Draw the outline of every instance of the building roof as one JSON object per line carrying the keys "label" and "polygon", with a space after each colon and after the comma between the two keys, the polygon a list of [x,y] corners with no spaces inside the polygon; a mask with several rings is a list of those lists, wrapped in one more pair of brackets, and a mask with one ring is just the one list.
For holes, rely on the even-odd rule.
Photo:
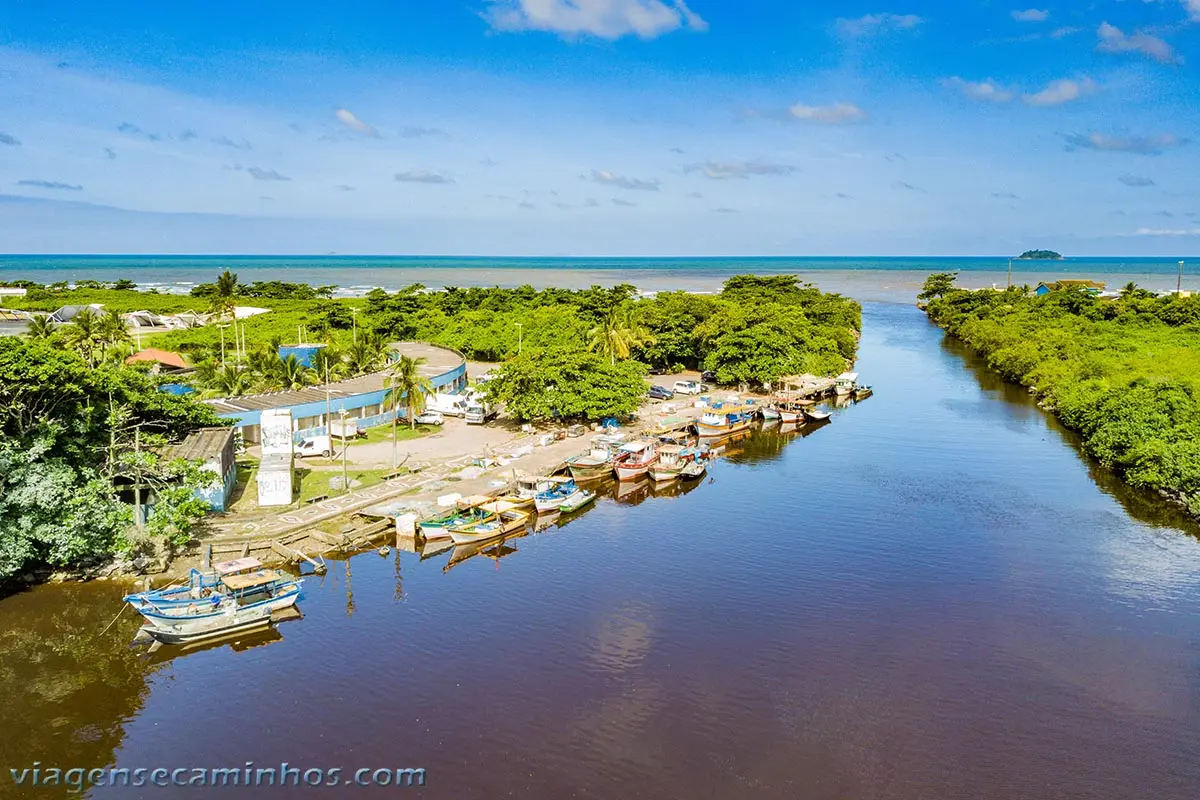
{"label": "building roof", "polygon": [[169,458],[174,459],[182,458],[191,461],[195,460],[204,462],[220,456],[228,445],[234,434],[234,428],[230,427],[200,429],[191,433],[181,442],[168,448],[167,453]]}
{"label": "building roof", "polygon": [[52,321],[63,323],[70,321],[85,309],[89,309],[96,313],[103,308],[103,304],[91,304],[89,305],[70,305],[64,306],[55,311],[51,316]]}
{"label": "building roof", "polygon": [[[384,390],[388,371],[384,370],[325,385],[319,385],[299,390],[224,398],[207,401],[218,414],[229,414],[278,408],[287,408],[326,400],[326,389],[331,400]],[[396,342],[387,346],[390,351],[414,358],[425,358],[426,362],[418,368],[422,375],[431,379],[445,374],[464,364],[466,360],[455,351],[425,343],[415,342]]]}
{"label": "building roof", "polygon": [[1108,284],[1088,279],[1062,279],[1056,281],[1039,283],[1039,287],[1043,286],[1050,290],[1057,290],[1077,288],[1090,288],[1104,290]]}
{"label": "building roof", "polygon": [[138,362],[153,362],[179,369],[186,369],[190,366],[181,354],[154,348],[146,348],[130,356],[125,361],[126,365]]}

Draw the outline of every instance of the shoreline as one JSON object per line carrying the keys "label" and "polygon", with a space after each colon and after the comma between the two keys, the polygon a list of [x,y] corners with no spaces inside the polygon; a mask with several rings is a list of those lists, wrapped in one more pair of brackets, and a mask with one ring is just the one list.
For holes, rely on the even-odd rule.
{"label": "shoreline", "polygon": [[[423,267],[374,269],[367,274],[343,275],[339,269],[294,267],[281,274],[279,267],[253,267],[230,265],[244,283],[284,280],[313,286],[334,285],[333,299],[359,299],[378,287],[391,293],[417,283],[436,290],[447,286],[516,288],[527,284],[535,288],[585,289],[595,285],[609,287],[628,282],[644,294],[679,291],[701,294],[719,293],[725,280],[738,274],[792,274],[826,292],[835,292],[862,302],[913,303],[927,276],[939,269],[811,269],[749,270],[735,265],[710,269],[560,269],[525,267]],[[1012,284],[1035,286],[1041,281],[1099,278],[1112,290],[1131,282],[1155,292],[1175,289],[1176,273],[1133,271],[1106,272],[1065,262],[1027,262],[1021,271],[1014,265]],[[154,291],[163,295],[186,296],[196,284],[212,281],[212,275],[180,276],[181,280],[163,280],[162,269],[154,275],[140,275],[147,267],[69,275],[69,280],[113,280],[124,276],[136,282],[139,291]],[[1006,268],[958,270],[960,288],[1004,288],[1009,280]],[[0,280],[27,280],[49,284],[48,277],[62,280],[63,275],[41,275],[34,271],[7,276],[8,267],[0,267]],[[1197,284],[1194,276],[1185,276],[1184,287]]]}

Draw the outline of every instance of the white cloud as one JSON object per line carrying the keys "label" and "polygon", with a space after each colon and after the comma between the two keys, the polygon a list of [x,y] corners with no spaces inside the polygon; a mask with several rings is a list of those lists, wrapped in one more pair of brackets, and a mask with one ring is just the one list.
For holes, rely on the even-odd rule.
{"label": "white cloud", "polygon": [[1074,26],[1064,26],[1058,28],[1051,32],[1050,36],[1054,39],[1061,39],[1075,34],[1081,32],[1081,28]]}
{"label": "white cloud", "polygon": [[1142,227],[1144,228],[1138,228],[1134,235],[1137,236],[1158,236],[1177,237],[1200,236],[1200,228],[1182,229],[1155,229]]}
{"label": "white cloud", "polygon": [[1149,177],[1130,174],[1119,176],[1118,180],[1125,185],[1134,188],[1143,188],[1155,186],[1155,181]]}
{"label": "white cloud", "polygon": [[685,172],[701,171],[707,178],[715,180],[738,179],[746,178],[752,175],[789,175],[796,171],[791,165],[759,161],[739,162],[710,162],[691,164],[684,167]]}
{"label": "white cloud", "polygon": [[956,76],[942,81],[943,87],[960,92],[969,99],[977,101],[1004,104],[1011,102],[1016,96],[1016,92],[1001,87],[990,79],[978,82],[970,82]]}
{"label": "white cloud", "polygon": [[606,170],[592,170],[591,179],[595,182],[624,189],[635,190],[658,191],[660,187],[658,180],[645,180],[618,175]]}
{"label": "white cloud", "polygon": [[1100,40],[1097,46],[1098,51],[1112,54],[1137,53],[1147,56],[1162,64],[1183,64],[1183,58],[1177,54],[1172,46],[1162,39],[1143,33],[1126,34],[1120,29],[1106,22],[1102,22],[1097,31]]}
{"label": "white cloud", "polygon": [[1066,149],[1070,151],[1085,149],[1107,152],[1119,152],[1146,155],[1159,155],[1167,150],[1180,147],[1189,143],[1188,139],[1170,133],[1130,136],[1111,135],[1093,132],[1086,134],[1073,134],[1065,135]]}
{"label": "white cloud", "polygon": [[791,106],[787,111],[792,118],[805,121],[831,125],[854,123],[864,121],[867,116],[866,112],[854,104],[839,102],[826,106],[813,106],[798,104]]}
{"label": "white cloud", "polygon": [[1200,0],[1181,0],[1185,8],[1188,12],[1191,20],[1200,22]]}
{"label": "white cloud", "polygon": [[1051,81],[1045,88],[1038,92],[1024,95],[1022,100],[1028,105],[1040,107],[1049,107],[1062,105],[1075,100],[1095,90],[1095,83],[1089,78],[1083,78],[1079,80],[1063,79]]}
{"label": "white cloud", "polygon": [[339,121],[356,132],[373,137],[378,136],[377,131],[370,125],[359,118],[352,112],[344,108],[336,110],[336,116]]}
{"label": "white cloud", "polygon": [[908,31],[916,28],[924,21],[921,17],[910,14],[901,15],[886,13],[868,14],[862,17],[852,19],[848,18],[838,18],[835,22],[835,28],[838,34],[846,38],[856,38],[891,31]]}
{"label": "white cloud", "polygon": [[588,35],[611,40],[634,34],[643,39],[651,39],[682,28],[701,33],[709,28],[707,22],[689,8],[684,0],[488,0],[489,6],[482,14],[495,31],[546,31],[569,37]]}
{"label": "white cloud", "polygon": [[394,174],[394,180],[398,182],[433,184],[450,184],[454,183],[453,178],[437,173],[424,170],[411,170]]}
{"label": "white cloud", "polygon": [[1046,21],[1049,17],[1051,13],[1047,10],[1030,9],[1026,10],[1012,10],[1011,15],[1014,20],[1020,22],[1041,22]]}

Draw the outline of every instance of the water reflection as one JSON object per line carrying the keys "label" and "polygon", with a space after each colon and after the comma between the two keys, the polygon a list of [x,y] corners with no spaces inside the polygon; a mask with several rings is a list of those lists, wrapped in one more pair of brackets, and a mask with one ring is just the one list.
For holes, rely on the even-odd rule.
{"label": "water reflection", "polygon": [[112,584],[44,586],[6,598],[0,605],[0,758],[4,785],[8,782],[7,768],[42,762],[86,766],[110,764],[124,737],[123,722],[140,712],[146,695],[148,678],[160,665],[144,661],[144,650],[130,646],[142,619],[128,610],[113,622],[114,615],[123,610],[124,586]]}

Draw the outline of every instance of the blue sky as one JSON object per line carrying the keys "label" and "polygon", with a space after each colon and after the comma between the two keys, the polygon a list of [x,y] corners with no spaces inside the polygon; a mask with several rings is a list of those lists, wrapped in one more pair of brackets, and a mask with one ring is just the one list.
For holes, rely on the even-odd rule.
{"label": "blue sky", "polygon": [[47,0],[0,0],[0,250],[9,252],[394,253],[576,255],[807,254],[1006,254],[1041,245],[1073,254],[1190,255],[1200,246],[1200,0],[1097,0],[1093,2],[801,2],[797,0],[379,0],[184,4],[114,0],[93,4]]}

